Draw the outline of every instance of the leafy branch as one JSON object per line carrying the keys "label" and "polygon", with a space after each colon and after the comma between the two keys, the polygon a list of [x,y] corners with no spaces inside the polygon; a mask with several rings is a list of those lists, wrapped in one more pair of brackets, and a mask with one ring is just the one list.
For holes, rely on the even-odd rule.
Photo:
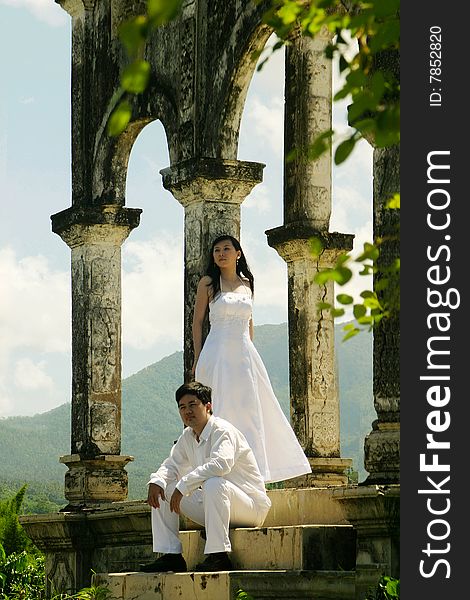
{"label": "leafy branch", "polygon": [[400,596],[400,580],[384,575],[379,581],[375,590],[370,589],[365,598],[365,600],[399,600]]}
{"label": "leafy branch", "polygon": [[[400,89],[398,75],[389,69],[377,68],[377,63],[386,52],[398,53],[400,32],[399,9],[399,0],[313,0],[309,2],[302,0],[272,0],[272,7],[264,16],[264,22],[272,27],[280,40],[271,48],[271,53],[291,43],[290,39],[297,31],[307,37],[313,37],[323,31],[328,31],[331,39],[324,51],[329,60],[337,56],[344,84],[334,97],[335,102],[349,97],[351,101],[348,107],[348,121],[353,130],[350,136],[337,145],[334,156],[335,163],[340,164],[346,160],[361,139],[366,139],[379,148],[398,144],[400,139],[400,107],[399,103]],[[330,147],[335,134],[334,130],[327,130],[317,137],[307,150],[307,157],[312,160],[317,158]],[[257,68],[261,69],[270,56],[269,54]],[[353,51],[351,38],[355,43]]]}
{"label": "leafy branch", "polygon": [[[382,319],[388,318],[393,314],[398,313],[400,306],[399,279],[400,269],[400,260],[397,256],[387,265],[377,265],[383,244],[398,240],[398,231],[395,235],[378,239],[375,244],[364,242],[363,251],[355,258],[349,253],[341,254],[332,268],[323,269],[315,275],[314,280],[318,285],[324,285],[330,281],[342,286],[349,282],[354,274],[350,264],[354,263],[362,267],[359,276],[377,275],[374,290],[363,290],[360,294],[362,302],[354,302],[354,298],[350,295],[342,293],[336,295],[336,301],[340,308],[326,302],[317,303],[319,310],[329,310],[335,318],[345,315],[345,307],[352,307],[355,322],[346,324],[343,328],[344,334],[343,342],[364,330],[371,331]],[[313,238],[310,242],[312,255],[317,258],[323,250],[320,238]],[[391,210],[399,209],[400,201],[397,193],[386,205]]]}

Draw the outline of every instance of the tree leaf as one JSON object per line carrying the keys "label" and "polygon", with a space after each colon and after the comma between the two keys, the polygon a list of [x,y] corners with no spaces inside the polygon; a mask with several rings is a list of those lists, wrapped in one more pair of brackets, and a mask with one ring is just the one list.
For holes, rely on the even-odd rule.
{"label": "tree leaf", "polygon": [[148,16],[153,26],[160,26],[165,24],[174,19],[180,12],[183,0],[148,0],[147,7]]}
{"label": "tree leaf", "polygon": [[393,209],[400,209],[400,195],[401,194],[397,193],[393,195],[393,197],[388,200],[386,204],[386,208]]}
{"label": "tree leaf", "polygon": [[320,255],[323,250],[323,243],[321,239],[318,237],[314,236],[308,239],[310,240],[308,241],[309,245],[310,252],[314,258],[316,258]]}
{"label": "tree leaf", "polygon": [[127,100],[122,100],[119,104],[111,114],[107,124],[107,129],[108,135],[112,136],[116,136],[123,132],[126,128],[131,118],[132,114],[132,110],[130,105]]}
{"label": "tree leaf", "polygon": [[342,341],[344,342],[358,334],[361,331],[357,328],[353,328],[344,335]]}
{"label": "tree leaf", "polygon": [[356,142],[354,136],[353,136],[341,143],[336,149],[335,154],[334,161],[337,166],[346,160],[353,150]]}
{"label": "tree leaf", "polygon": [[331,148],[331,139],[334,133],[331,129],[316,137],[314,141],[309,147],[307,152],[307,156],[309,160],[315,160],[325,152]]}
{"label": "tree leaf", "polygon": [[366,310],[365,306],[362,304],[355,304],[353,308],[353,314],[356,319],[360,319],[360,318],[365,316],[367,311]]}
{"label": "tree leaf", "polygon": [[340,285],[344,285],[350,280],[352,276],[352,272],[349,268],[345,267],[340,267],[336,269],[335,270],[335,281]]}
{"label": "tree leaf", "polygon": [[336,297],[339,303],[347,305],[350,304],[352,304],[354,300],[353,297],[347,294],[338,294]]}
{"label": "tree leaf", "polygon": [[148,34],[147,28],[148,24],[147,19],[144,15],[140,16],[124,22],[119,27],[118,34],[121,41],[126,48],[128,54],[132,57],[136,56],[144,45]]}
{"label": "tree leaf", "polygon": [[142,60],[136,60],[127,67],[122,74],[121,79],[121,85],[125,91],[136,94],[141,93],[147,88],[151,70],[150,64],[146,61]]}
{"label": "tree leaf", "polygon": [[355,259],[359,262],[363,262],[365,260],[369,259],[373,261],[377,260],[379,256],[379,250],[376,245],[366,242],[365,241],[363,248],[363,252]]}

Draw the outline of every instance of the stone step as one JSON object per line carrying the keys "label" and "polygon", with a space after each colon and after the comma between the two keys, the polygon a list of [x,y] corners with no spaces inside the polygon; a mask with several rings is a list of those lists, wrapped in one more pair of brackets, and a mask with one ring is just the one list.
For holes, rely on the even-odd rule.
{"label": "stone step", "polygon": [[[232,546],[231,558],[235,569],[253,570],[276,569],[301,570],[349,570],[354,568],[356,551],[356,534],[351,525],[302,525],[298,526],[250,528],[236,528],[231,530],[230,535]],[[204,548],[205,542],[199,530],[181,532],[180,536],[183,546],[183,554],[190,570],[204,559]]]}
{"label": "stone step", "polygon": [[[337,487],[327,488],[296,488],[268,490],[268,496],[273,503],[264,523],[264,527],[315,524],[324,524],[335,525],[348,524],[343,506],[333,495]],[[201,527],[182,516],[182,528],[191,529],[197,529]]]}
{"label": "stone step", "polygon": [[93,576],[93,584],[107,587],[111,592],[109,600],[236,600],[238,590],[243,590],[255,600],[355,600],[355,573],[351,571],[296,571],[278,570],[276,571],[234,571],[210,573],[156,574],[132,573],[116,573],[102,574],[98,573]]}

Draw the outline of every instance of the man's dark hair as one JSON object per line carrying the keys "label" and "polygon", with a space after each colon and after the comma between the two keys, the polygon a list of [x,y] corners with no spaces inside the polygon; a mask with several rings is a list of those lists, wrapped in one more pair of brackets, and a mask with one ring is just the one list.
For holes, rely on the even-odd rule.
{"label": "man's dark hair", "polygon": [[192,395],[198,398],[204,405],[212,401],[211,394],[212,396],[212,392],[211,388],[200,383],[195,381],[191,382],[185,383],[178,388],[175,393],[176,401],[178,405],[180,400],[184,395]]}

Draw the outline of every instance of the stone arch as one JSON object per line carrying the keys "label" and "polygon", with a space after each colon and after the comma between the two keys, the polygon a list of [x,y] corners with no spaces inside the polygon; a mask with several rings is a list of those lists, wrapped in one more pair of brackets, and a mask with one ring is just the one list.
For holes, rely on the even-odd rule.
{"label": "stone arch", "polygon": [[[138,204],[143,210],[139,227],[123,246],[123,267],[122,271],[123,291],[123,321],[122,328],[124,341],[122,355],[123,373],[125,377],[149,365],[148,356],[152,354],[152,362],[159,360],[182,346],[183,281],[183,208],[173,195],[163,188],[158,170],[168,165],[168,147],[164,125],[160,120],[153,120],[142,128],[133,143],[129,157],[126,182],[126,204],[133,206]],[[134,290],[144,285],[147,293],[136,295]],[[170,327],[169,322],[178,322],[177,327]],[[168,229],[174,230],[175,235],[168,236]],[[151,163],[150,167],[144,159],[148,156]],[[168,285],[160,285],[163,280]]]}
{"label": "stone arch", "polygon": [[222,156],[235,159],[237,155],[239,132],[241,120],[245,104],[247,93],[255,71],[259,54],[265,46],[273,31],[271,27],[260,22],[252,33],[243,51],[242,57],[232,75],[227,91],[221,117],[220,130],[220,150]]}
{"label": "stone arch", "polygon": [[164,127],[170,158],[175,157],[177,152],[176,143],[177,133],[172,124],[176,122],[173,104],[163,93],[155,93],[154,86],[151,86],[143,98],[135,99],[134,117],[127,127],[125,131],[116,138],[110,138],[103,127],[97,147],[96,156],[93,172],[93,197],[100,204],[112,204],[125,205],[125,194],[128,162],[132,148],[139,134],[145,126],[153,121],[160,120]]}

